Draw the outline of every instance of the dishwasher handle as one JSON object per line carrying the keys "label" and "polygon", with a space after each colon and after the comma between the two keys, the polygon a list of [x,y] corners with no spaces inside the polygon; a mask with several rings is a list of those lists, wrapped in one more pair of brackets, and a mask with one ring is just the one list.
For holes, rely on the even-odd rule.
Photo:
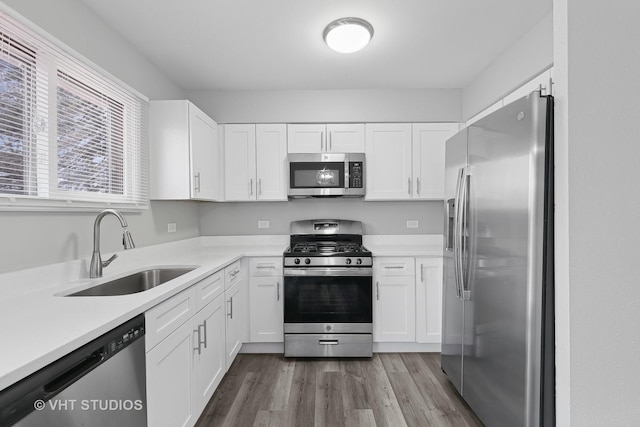
{"label": "dishwasher handle", "polygon": [[105,359],[107,352],[106,347],[102,347],[57,376],[43,386],[45,400],[55,395],[101,364]]}

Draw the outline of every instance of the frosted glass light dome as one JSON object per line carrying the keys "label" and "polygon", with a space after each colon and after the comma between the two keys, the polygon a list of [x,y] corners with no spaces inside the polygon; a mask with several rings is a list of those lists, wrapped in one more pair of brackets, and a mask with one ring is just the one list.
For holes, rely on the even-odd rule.
{"label": "frosted glass light dome", "polygon": [[342,53],[352,53],[360,50],[368,44],[373,35],[373,28],[369,22],[359,18],[348,17],[336,20],[327,25],[323,32],[323,37],[328,46],[335,51]]}

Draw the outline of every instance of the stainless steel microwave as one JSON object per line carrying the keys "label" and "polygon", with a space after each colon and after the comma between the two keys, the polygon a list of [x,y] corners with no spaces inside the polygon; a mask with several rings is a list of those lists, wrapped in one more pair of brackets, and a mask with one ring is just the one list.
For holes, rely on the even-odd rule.
{"label": "stainless steel microwave", "polygon": [[288,196],[292,198],[313,197],[363,197],[365,193],[365,153],[315,153],[311,154],[288,154],[289,180]]}

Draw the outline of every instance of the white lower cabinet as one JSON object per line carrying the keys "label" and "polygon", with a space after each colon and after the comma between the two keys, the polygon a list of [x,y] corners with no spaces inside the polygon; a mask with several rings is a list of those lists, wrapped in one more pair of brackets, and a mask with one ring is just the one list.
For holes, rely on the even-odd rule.
{"label": "white lower cabinet", "polygon": [[373,338],[374,342],[415,342],[416,335],[415,310],[415,290],[414,257],[374,257],[374,328]]}
{"label": "white lower cabinet", "polygon": [[250,342],[284,342],[283,323],[284,306],[283,301],[283,274],[282,257],[269,257],[267,258],[251,258],[250,263],[250,284],[249,288],[250,297],[249,301],[250,311]]}
{"label": "white lower cabinet", "polygon": [[[153,427],[193,426],[219,384],[228,367],[246,339],[247,320],[246,285],[239,262],[211,275],[145,313],[147,329],[146,337],[146,377],[148,426]],[[223,284],[230,280],[230,287],[225,290]]]}
{"label": "white lower cabinet", "polygon": [[169,427],[194,425],[197,418],[194,402],[193,367],[194,352],[193,347],[193,326],[190,321],[185,323],[150,351],[146,354],[146,374],[147,408],[148,426],[153,427],[165,426]]}
{"label": "white lower cabinet", "polygon": [[415,261],[416,265],[416,341],[419,343],[441,343],[442,315],[443,264],[443,257],[416,257]]}
{"label": "white lower cabinet", "polygon": [[247,341],[248,335],[248,304],[245,275],[242,261],[237,262],[225,268],[225,304],[226,308],[225,315],[226,327],[225,354],[227,370],[232,363],[241,348],[243,343]]}

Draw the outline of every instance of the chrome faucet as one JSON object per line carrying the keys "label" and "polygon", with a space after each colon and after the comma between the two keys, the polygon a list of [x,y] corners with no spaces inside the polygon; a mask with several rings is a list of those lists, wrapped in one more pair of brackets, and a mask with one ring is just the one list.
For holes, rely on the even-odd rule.
{"label": "chrome faucet", "polygon": [[125,250],[136,247],[128,230],[128,225],[124,217],[117,211],[113,209],[105,209],[97,215],[94,224],[94,229],[93,252],[90,267],[90,278],[97,278],[102,277],[102,272],[103,268],[107,267],[111,262],[117,258],[117,254],[115,254],[105,261],[102,261],[100,251],[100,225],[103,218],[108,214],[112,214],[118,218],[123,229],[123,245]]}

